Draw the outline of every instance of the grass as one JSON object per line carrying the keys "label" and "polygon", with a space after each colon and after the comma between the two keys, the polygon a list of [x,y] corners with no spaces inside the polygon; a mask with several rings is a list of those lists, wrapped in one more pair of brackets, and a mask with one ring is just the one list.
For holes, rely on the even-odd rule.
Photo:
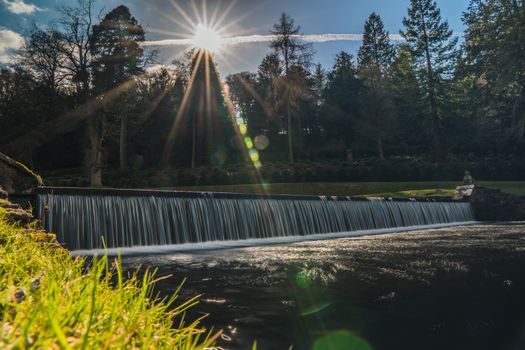
{"label": "grass", "polygon": [[197,303],[198,299],[194,298],[176,306],[178,291],[172,298],[160,300],[152,291],[156,280],[153,273],[147,272],[139,279],[136,274],[124,276],[118,259],[111,262],[106,256],[91,262],[90,268],[86,270],[86,261],[80,258],[72,259],[68,251],[59,246],[54,237],[34,227],[29,228],[8,224],[5,220],[4,212],[0,207],[0,348],[13,349],[35,348],[42,349],[202,349],[212,346],[215,338],[199,325],[199,320],[187,322],[184,316],[186,310]]}
{"label": "grass", "polygon": [[[455,188],[461,182],[352,182],[350,183],[282,183],[259,185],[234,185],[214,186],[182,187],[172,188],[178,190],[222,192],[247,193],[293,194],[294,195],[317,195],[340,196],[370,196],[404,198],[411,197],[448,196],[452,196]],[[525,195],[525,182],[486,182],[482,181],[477,184],[486,187],[500,189],[505,192],[517,195]]]}

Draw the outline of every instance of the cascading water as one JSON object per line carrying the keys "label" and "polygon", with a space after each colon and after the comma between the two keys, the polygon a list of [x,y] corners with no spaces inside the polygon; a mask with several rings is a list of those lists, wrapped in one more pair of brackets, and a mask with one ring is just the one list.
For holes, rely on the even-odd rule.
{"label": "cascading water", "polygon": [[175,192],[142,193],[138,192],[121,195],[75,191],[59,193],[55,190],[38,194],[38,215],[47,230],[56,233],[58,240],[66,244],[72,250],[89,249],[123,247],[170,245],[189,243],[257,239],[343,232],[466,222],[475,220],[470,203],[458,202],[411,202],[389,201],[359,201],[336,198],[332,199],[307,197],[269,197],[222,195],[215,198],[213,194],[186,194]]}

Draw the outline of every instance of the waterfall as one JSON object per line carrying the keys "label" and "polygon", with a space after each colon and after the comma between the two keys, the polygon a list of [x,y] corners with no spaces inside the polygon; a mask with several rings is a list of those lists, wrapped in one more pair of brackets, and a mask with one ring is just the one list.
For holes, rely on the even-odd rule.
{"label": "waterfall", "polygon": [[73,250],[102,248],[105,244],[107,248],[168,245],[220,241],[244,240],[368,230],[466,222],[474,220],[473,210],[468,202],[429,202],[352,200],[347,198],[299,197],[277,196],[272,197],[166,192],[147,192],[129,191],[120,193],[73,190],[60,192],[55,190],[38,193],[37,208],[39,218],[47,230],[57,234],[58,240]]}

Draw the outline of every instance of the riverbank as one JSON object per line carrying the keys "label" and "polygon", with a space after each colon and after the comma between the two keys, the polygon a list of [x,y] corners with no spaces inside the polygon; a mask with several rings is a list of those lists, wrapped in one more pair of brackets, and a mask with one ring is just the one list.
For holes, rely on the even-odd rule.
{"label": "riverbank", "polygon": [[134,272],[123,273],[119,261],[103,258],[93,261],[86,270],[86,261],[80,258],[72,259],[69,252],[60,246],[53,236],[39,229],[36,223],[24,226],[8,223],[6,210],[0,208],[0,323],[0,348],[85,349],[129,349],[133,348],[150,349],[203,349],[212,345],[214,340],[198,321],[193,322],[184,317],[186,311],[198,303],[197,296],[188,296],[181,301],[177,290],[160,300],[153,292],[154,284],[162,279],[151,273],[144,273],[138,278]]}
{"label": "riverbank", "polygon": [[[169,188],[174,190],[216,192],[251,193],[259,194],[262,193],[277,194],[339,196],[369,196],[401,198],[406,198],[417,197],[421,198],[428,197],[453,197],[455,188],[459,185],[459,182],[450,181],[438,182],[359,182],[289,183],[270,183],[262,185],[228,185],[206,186],[189,186]],[[487,181],[481,181],[477,183],[480,186],[495,189],[499,189],[508,194],[521,195],[525,195],[525,182]]]}

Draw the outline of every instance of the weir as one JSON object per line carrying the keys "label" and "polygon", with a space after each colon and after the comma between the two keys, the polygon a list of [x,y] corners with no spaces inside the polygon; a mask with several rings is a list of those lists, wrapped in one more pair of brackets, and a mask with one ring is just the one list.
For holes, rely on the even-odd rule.
{"label": "weir", "polygon": [[354,199],[347,197],[275,196],[163,191],[107,190],[68,188],[40,188],[37,193],[37,214],[47,231],[57,234],[58,240],[72,250],[87,250],[104,248],[161,246],[223,241],[236,241],[301,236],[393,228],[414,227],[469,222],[475,219],[470,203],[465,202],[401,201],[370,200]]}

